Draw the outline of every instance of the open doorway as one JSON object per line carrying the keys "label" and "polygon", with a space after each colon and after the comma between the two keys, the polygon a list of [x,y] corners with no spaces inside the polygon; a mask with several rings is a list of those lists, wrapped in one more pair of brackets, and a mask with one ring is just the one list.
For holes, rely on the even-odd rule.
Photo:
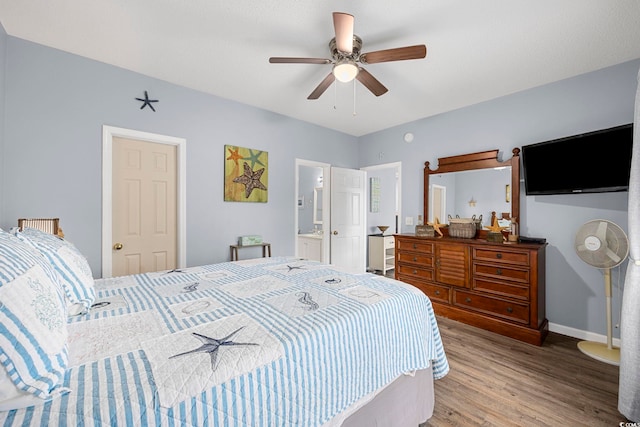
{"label": "open doorway", "polygon": [[294,222],[295,256],[327,263],[330,263],[329,232],[329,198],[330,164],[300,159],[296,159],[295,208]]}
{"label": "open doorway", "polygon": [[[393,241],[393,234],[399,233],[402,202],[401,198],[402,192],[401,176],[402,178],[401,161],[361,168],[367,172],[367,232],[368,236],[367,241],[367,270],[384,274],[393,275],[394,266]],[[387,227],[383,233],[378,226]]]}
{"label": "open doorway", "polygon": [[[337,168],[325,163],[296,159],[294,208],[295,208],[294,234],[296,256],[308,259],[317,259],[317,253],[320,252],[320,261],[350,272],[363,273],[366,268],[366,172],[361,170]],[[302,218],[308,215],[308,219]]]}

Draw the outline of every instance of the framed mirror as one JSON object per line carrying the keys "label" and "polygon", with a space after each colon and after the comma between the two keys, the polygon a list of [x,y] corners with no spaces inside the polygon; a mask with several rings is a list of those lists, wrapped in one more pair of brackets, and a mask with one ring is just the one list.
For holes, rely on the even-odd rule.
{"label": "framed mirror", "polygon": [[323,187],[315,187],[313,195],[313,224],[322,224],[323,222],[322,200],[323,196],[322,195]]}
{"label": "framed mirror", "polygon": [[505,216],[514,218],[520,223],[520,148],[513,148],[511,159],[501,162],[498,158],[498,150],[494,150],[448,157],[438,158],[438,169],[430,170],[429,162],[425,162],[424,175],[424,200],[423,213],[428,222],[432,222],[437,217],[440,223],[447,223],[449,217],[481,217],[483,226],[491,225],[491,212],[495,212],[498,218]]}

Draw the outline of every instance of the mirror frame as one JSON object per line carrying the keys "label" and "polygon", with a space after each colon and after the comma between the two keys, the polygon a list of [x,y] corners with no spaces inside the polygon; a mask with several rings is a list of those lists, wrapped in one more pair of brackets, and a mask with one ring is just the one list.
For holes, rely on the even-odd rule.
{"label": "mirror frame", "polygon": [[431,174],[438,174],[452,172],[486,169],[501,167],[511,167],[511,217],[515,218],[518,223],[521,221],[520,214],[520,149],[515,147],[512,151],[513,156],[508,160],[501,162],[498,158],[499,149],[494,150],[440,158],[438,160],[438,168],[434,170],[429,169],[429,162],[425,162],[424,172],[423,205],[423,217],[428,220],[429,194],[429,178]]}

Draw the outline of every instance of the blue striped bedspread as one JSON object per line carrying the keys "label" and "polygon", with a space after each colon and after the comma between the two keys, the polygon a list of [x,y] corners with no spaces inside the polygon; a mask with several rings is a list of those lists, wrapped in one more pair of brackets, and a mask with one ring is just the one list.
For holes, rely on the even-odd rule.
{"label": "blue striped bedspread", "polygon": [[363,397],[388,384],[401,374],[432,367],[435,379],[445,376],[449,367],[430,300],[419,290],[391,279],[369,274],[351,275],[324,264],[292,258],[276,257],[216,264],[95,281],[97,300],[90,313],[68,321],[71,366],[67,371],[64,385],[72,391],[40,406],[0,413],[1,426],[72,426],[189,425],[206,426],[321,426]]}

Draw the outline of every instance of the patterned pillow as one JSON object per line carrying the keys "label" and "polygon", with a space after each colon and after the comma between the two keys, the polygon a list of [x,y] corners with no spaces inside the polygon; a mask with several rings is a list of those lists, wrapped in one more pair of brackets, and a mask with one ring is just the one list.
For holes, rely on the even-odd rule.
{"label": "patterned pillow", "polygon": [[8,233],[0,230],[0,363],[5,371],[0,386],[0,395],[6,400],[0,403],[5,409],[7,401],[29,394],[47,400],[65,390],[61,387],[68,361],[66,318],[64,298],[56,273],[46,259],[38,252]]}
{"label": "patterned pillow", "polygon": [[16,236],[39,251],[46,257],[60,277],[60,282],[64,289],[68,303],[68,315],[76,315],[86,313],[95,301],[94,279],[89,265],[86,259],[73,244],[54,235],[32,228],[26,228],[21,232],[17,232]]}

